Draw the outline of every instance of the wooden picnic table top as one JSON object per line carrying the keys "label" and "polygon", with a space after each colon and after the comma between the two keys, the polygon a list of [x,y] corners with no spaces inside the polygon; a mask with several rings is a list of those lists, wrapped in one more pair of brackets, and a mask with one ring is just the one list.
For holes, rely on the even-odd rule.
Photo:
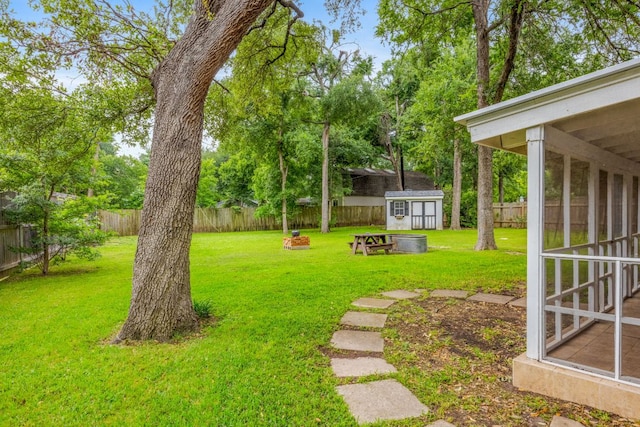
{"label": "wooden picnic table top", "polygon": [[353,242],[351,244],[352,250],[352,254],[355,254],[360,249],[365,256],[369,254],[369,252],[381,249],[385,251],[385,255],[394,245],[387,239],[390,233],[362,233],[360,234],[353,234],[354,238]]}

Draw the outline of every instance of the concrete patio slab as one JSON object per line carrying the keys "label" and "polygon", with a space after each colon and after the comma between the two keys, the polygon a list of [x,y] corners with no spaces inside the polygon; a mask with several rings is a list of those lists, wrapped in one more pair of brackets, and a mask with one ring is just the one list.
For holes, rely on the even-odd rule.
{"label": "concrete patio slab", "polygon": [[348,311],[342,318],[340,322],[341,324],[345,325],[363,327],[369,327],[380,328],[384,327],[387,318],[387,314],[370,313],[364,312]]}
{"label": "concrete patio slab", "polygon": [[358,377],[379,374],[387,374],[397,372],[396,368],[381,358],[365,357],[353,358],[355,359],[335,358],[331,358],[331,365],[335,375],[338,377]]}
{"label": "concrete patio slab", "polygon": [[359,424],[371,423],[380,420],[395,420],[419,416],[428,412],[428,408],[424,405],[406,388],[396,380],[384,380],[361,384],[353,384],[338,386],[337,391],[345,400],[352,414]]}
{"label": "concrete patio slab", "polygon": [[464,299],[468,297],[468,292],[463,290],[446,290],[438,289],[440,290],[435,290],[430,293],[429,297],[444,298],[453,298]]}
{"label": "concrete patio slab", "polygon": [[351,304],[358,307],[369,308],[387,308],[396,302],[396,300],[383,299],[375,298],[360,298]]}
{"label": "concrete patio slab", "polygon": [[382,295],[392,298],[399,299],[409,299],[414,298],[420,296],[420,294],[418,293],[405,290],[395,290],[393,291],[383,292]]}
{"label": "concrete patio slab", "polygon": [[512,297],[514,296],[501,295],[481,293],[477,293],[477,294],[470,296],[468,300],[480,302],[484,302],[488,303],[505,305],[516,298]]}
{"label": "concrete patio slab", "polygon": [[373,352],[383,352],[384,346],[384,341],[380,332],[355,331],[347,330],[340,331],[336,331],[331,340],[331,344],[338,349]]}
{"label": "concrete patio slab", "polygon": [[526,297],[521,297],[523,298],[519,298],[508,303],[510,305],[509,306],[521,308],[526,308]]}
{"label": "concrete patio slab", "polygon": [[516,388],[526,391],[530,391],[552,397],[596,408],[632,419],[640,419],[640,405],[630,403],[640,402],[640,389],[636,386],[617,382],[613,379],[596,377],[590,374],[529,359],[525,353],[513,359],[513,366],[512,383]]}

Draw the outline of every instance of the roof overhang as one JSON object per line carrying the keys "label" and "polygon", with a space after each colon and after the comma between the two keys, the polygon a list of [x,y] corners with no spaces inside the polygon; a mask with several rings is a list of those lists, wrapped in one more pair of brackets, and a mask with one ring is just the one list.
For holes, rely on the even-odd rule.
{"label": "roof overhang", "polygon": [[[640,143],[640,58],[627,62],[475,111],[456,117],[455,121],[466,126],[470,132],[472,142],[519,153],[526,154],[526,130],[541,125],[549,125],[587,142],[593,143],[597,140],[607,141],[608,148],[633,141],[634,147]],[[640,161],[640,151],[637,158],[632,160]]]}
{"label": "roof overhang", "polygon": [[414,200],[423,201],[440,200],[444,198],[444,192],[440,190],[428,190],[422,191],[408,190],[403,191],[389,191],[385,192],[385,200]]}

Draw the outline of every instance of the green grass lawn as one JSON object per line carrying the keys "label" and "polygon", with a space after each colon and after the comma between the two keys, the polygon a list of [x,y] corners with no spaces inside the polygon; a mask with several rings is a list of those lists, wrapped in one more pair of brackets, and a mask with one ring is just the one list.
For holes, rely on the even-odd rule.
{"label": "green grass lawn", "polygon": [[0,282],[0,425],[154,425],[278,426],[357,425],[333,387],[338,383],[319,347],[327,345],[341,318],[355,299],[394,289],[437,288],[497,291],[521,290],[526,274],[525,231],[498,229],[496,235],[499,251],[473,252],[476,231],[428,231],[428,254],[352,256],[347,244],[353,232],[376,231],[376,228],[340,228],[325,236],[315,231],[302,231],[311,238],[311,250],[283,251],[281,232],[261,232],[194,235],[191,258],[193,299],[211,302],[217,323],[204,329],[200,335],[171,344],[150,343],[132,346],[114,346],[109,343],[128,313],[135,238],[116,238],[101,250],[103,257],[93,262],[75,260],[56,267],[48,277],[40,277],[34,269]]}

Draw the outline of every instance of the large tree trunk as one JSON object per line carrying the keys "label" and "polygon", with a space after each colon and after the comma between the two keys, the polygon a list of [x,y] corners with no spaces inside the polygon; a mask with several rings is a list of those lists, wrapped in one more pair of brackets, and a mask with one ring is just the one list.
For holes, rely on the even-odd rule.
{"label": "large tree trunk", "polygon": [[394,170],[396,178],[396,187],[398,191],[404,190],[403,185],[403,180],[401,166],[401,160],[400,147],[397,155],[393,146],[391,136],[392,129],[391,122],[391,117],[388,113],[384,113],[381,117],[381,122],[382,134],[379,136],[385,148],[386,152]]}
{"label": "large tree trunk", "polygon": [[325,122],[323,127],[322,138],[323,153],[322,168],[322,184],[321,229],[321,233],[327,233],[331,230],[329,229],[330,211],[330,202],[329,179],[329,147],[330,123]]}
{"label": "large tree trunk", "polygon": [[478,146],[478,240],[474,250],[490,250],[497,249],[494,235],[493,200],[493,185],[492,162],[492,149],[485,146]]}
{"label": "large tree trunk", "polygon": [[462,185],[462,167],[460,141],[455,137],[454,142],[453,176],[452,195],[452,210],[450,226],[450,230],[461,230],[460,219],[461,195]]}
{"label": "large tree trunk", "polygon": [[[287,203],[286,190],[288,171],[288,167],[285,163],[283,150],[280,146],[278,151],[280,174],[281,172],[281,208],[282,226],[283,234],[288,234]],[[282,138],[282,131],[279,137]],[[281,139],[280,144],[283,143]]]}
{"label": "large tree trunk", "polygon": [[50,214],[49,207],[46,207],[44,213],[43,218],[42,241],[42,255],[43,259],[42,264],[42,268],[41,270],[43,275],[48,275],[49,269],[50,260],[49,231],[49,222]]}
{"label": "large tree trunk", "polygon": [[[488,250],[497,249],[495,241],[492,208],[493,184],[492,161],[492,149],[484,146],[478,146],[478,239],[475,246],[475,250]],[[477,47],[477,86],[478,108],[488,107],[487,93],[490,79],[490,45],[488,21],[489,0],[475,0],[472,5],[476,29]]]}
{"label": "large tree trunk", "polygon": [[[399,131],[396,126],[395,130],[391,124],[391,115],[385,112],[380,117],[380,125],[381,129],[380,140],[386,151],[390,162],[396,175],[396,188],[399,192],[404,190],[403,174],[404,172],[401,167],[402,157],[402,149],[399,145],[397,154],[391,139],[391,133],[395,131],[396,137],[397,139],[399,136]],[[398,104],[398,97],[396,97],[396,123],[400,117],[400,108]]]}
{"label": "large tree trunk", "polygon": [[[96,148],[94,153],[93,162],[92,164],[90,173],[91,173],[92,180],[95,180],[95,178],[97,174],[97,169],[100,158],[100,143],[96,141]],[[92,198],[90,197],[94,197],[94,191],[92,187],[90,187],[87,191],[87,197]]]}
{"label": "large tree trunk", "polygon": [[[395,156],[396,160],[393,164],[397,179],[396,178],[397,187],[399,191],[405,191],[404,168],[404,159],[403,157],[402,146],[398,144],[397,156]],[[394,128],[397,141],[400,141],[400,120],[405,110],[406,103],[401,104],[398,96],[395,97],[396,119]],[[390,151],[393,152],[393,148],[390,138],[389,142],[390,146]]]}
{"label": "large tree trunk", "polygon": [[154,72],[152,79],[157,105],[156,109],[150,161],[134,268],[132,296],[128,318],[114,341],[155,339],[161,341],[168,341],[178,332],[195,330],[198,326],[197,317],[193,309],[190,290],[189,256],[195,201],[200,165],[204,102],[213,78],[259,15],[274,0],[222,0],[205,2],[197,0],[194,7],[194,13],[182,37]]}
{"label": "large tree trunk", "polygon": [[[492,149],[484,146],[479,146],[478,151],[478,238],[475,248],[477,250],[486,250],[497,249],[494,236],[493,199]],[[478,108],[483,108],[489,105],[488,96],[488,91],[490,79],[490,40],[488,18],[490,0],[473,0],[472,5],[476,30],[477,46],[477,82]],[[513,70],[524,17],[528,10],[528,2],[524,0],[513,0],[510,5],[508,38],[509,42],[501,73],[495,85],[494,103],[500,102],[510,76]]]}

